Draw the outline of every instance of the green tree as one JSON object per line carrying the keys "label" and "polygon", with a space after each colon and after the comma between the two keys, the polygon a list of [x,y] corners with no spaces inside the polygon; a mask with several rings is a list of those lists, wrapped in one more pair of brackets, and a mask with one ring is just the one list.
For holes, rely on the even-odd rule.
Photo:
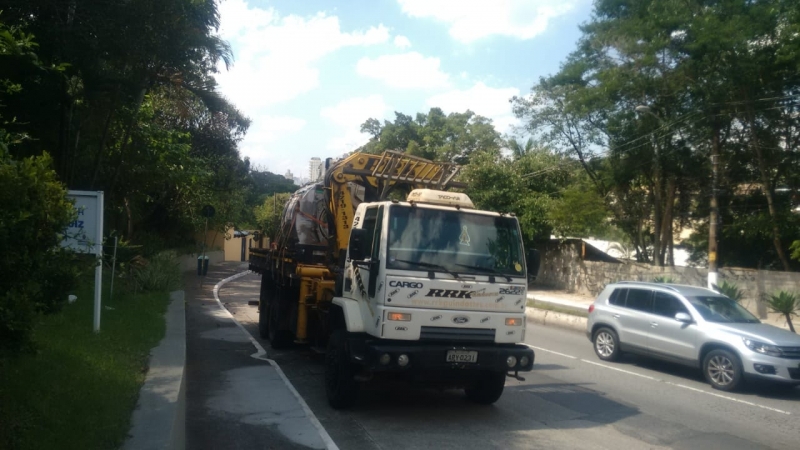
{"label": "green tree", "polygon": [[529,137],[525,143],[520,142],[515,139],[508,139],[508,148],[511,150],[513,159],[518,159],[531,152],[535,145],[533,138]]}
{"label": "green tree", "polygon": [[[630,236],[642,261],[669,265],[676,225],[703,225],[697,218],[708,217],[712,165],[718,166],[720,175],[715,191],[725,216],[744,186],[759,185],[775,258],[764,265],[776,262],[786,270],[785,236],[797,236],[775,190],[782,185],[796,191],[798,166],[797,88],[798,46],[787,19],[798,15],[796,3],[779,0],[752,2],[744,0],[694,1],[660,0],[603,0],[595,2],[593,19],[581,27],[583,34],[578,46],[555,75],[541,79],[529,97],[512,99],[515,114],[526,121],[528,130],[541,143],[576,158],[613,214],[613,221]],[[720,260],[727,258],[725,248],[738,246],[742,236],[732,237],[731,222],[723,220]]]}
{"label": "green tree", "polygon": [[264,235],[274,240],[278,233],[280,224],[280,218],[285,205],[292,196],[288,193],[277,193],[267,197],[262,204],[255,208],[255,214],[258,226]]}
{"label": "green tree", "polygon": [[250,167],[238,154],[237,146],[249,126],[249,120],[217,93],[214,78],[219,63],[231,63],[230,49],[218,36],[219,17],[216,0],[169,0],[54,2],[35,0],[10,4],[3,15],[8,22],[22,26],[37,36],[39,58],[43,65],[65,64],[63,75],[28,69],[18,64],[0,64],[0,79],[5,73],[26,88],[5,105],[18,119],[15,131],[18,135],[36,135],[37,142],[23,142],[12,149],[16,157],[39,155],[43,147],[51,151],[59,178],[71,188],[105,190],[109,229],[116,228],[127,238],[157,234],[174,243],[188,240],[201,222],[198,211],[203,204],[213,204],[219,212],[216,226],[223,228],[230,222],[252,221],[252,205],[246,206]]}
{"label": "green tree", "polygon": [[381,127],[376,119],[369,119],[362,124],[361,131],[371,133],[374,137],[359,150],[371,153],[381,153],[386,150],[401,150],[413,155],[432,160],[448,161],[460,164],[468,163],[472,155],[478,152],[499,152],[503,142],[499,134],[495,129],[491,120],[475,114],[471,111],[446,115],[440,108],[431,108],[427,114],[418,113],[415,118],[395,111],[396,118],[394,122],[386,121]]}
{"label": "green tree", "polygon": [[768,307],[774,312],[784,315],[784,316],[791,331],[796,333],[792,321],[792,317],[797,315],[797,310],[800,309],[800,299],[795,294],[783,291],[781,291],[770,296],[767,302]]}

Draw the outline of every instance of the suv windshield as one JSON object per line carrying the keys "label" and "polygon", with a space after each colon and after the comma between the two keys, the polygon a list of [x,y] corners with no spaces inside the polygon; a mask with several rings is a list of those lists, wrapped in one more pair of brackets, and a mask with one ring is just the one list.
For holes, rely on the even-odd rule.
{"label": "suv windshield", "polygon": [[686,296],[687,300],[692,304],[697,311],[706,321],[720,323],[760,323],[758,319],[743,307],[734,301],[724,296]]}
{"label": "suv windshield", "polygon": [[517,220],[511,217],[501,217],[472,213],[465,211],[440,210],[400,205],[393,205],[390,209],[388,243],[388,255],[387,268],[411,270],[420,270],[421,264],[439,266],[446,270],[458,273],[491,274],[495,273],[516,276],[525,276],[525,270],[520,233]]}

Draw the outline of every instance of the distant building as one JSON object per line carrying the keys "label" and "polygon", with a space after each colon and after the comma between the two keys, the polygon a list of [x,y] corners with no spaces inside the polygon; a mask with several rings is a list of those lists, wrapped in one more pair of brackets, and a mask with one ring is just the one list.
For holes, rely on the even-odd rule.
{"label": "distant building", "polygon": [[323,163],[319,157],[314,157],[310,159],[309,166],[309,178],[311,182],[317,181],[322,179],[323,173]]}
{"label": "distant building", "polygon": [[290,170],[287,170],[286,175],[285,173],[284,177],[289,180],[294,180],[294,176]]}

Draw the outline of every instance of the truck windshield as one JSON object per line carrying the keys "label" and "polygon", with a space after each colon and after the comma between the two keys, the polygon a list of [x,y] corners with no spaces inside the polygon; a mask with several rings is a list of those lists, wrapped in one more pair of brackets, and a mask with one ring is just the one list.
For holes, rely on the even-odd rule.
{"label": "truck windshield", "polygon": [[419,263],[438,266],[450,271],[460,273],[487,274],[496,273],[514,276],[525,276],[525,268],[520,235],[517,219],[510,217],[500,217],[473,213],[466,211],[442,210],[394,205],[390,209],[388,243],[388,255],[387,268],[411,270],[424,270]]}

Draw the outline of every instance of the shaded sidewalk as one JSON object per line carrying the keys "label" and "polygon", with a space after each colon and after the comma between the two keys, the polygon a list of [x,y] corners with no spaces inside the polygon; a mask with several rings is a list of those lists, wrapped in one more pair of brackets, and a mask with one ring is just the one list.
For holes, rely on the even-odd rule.
{"label": "shaded sidewalk", "polygon": [[216,299],[215,285],[222,284],[231,278],[247,271],[247,263],[228,262],[209,267],[208,276],[202,281],[194,272],[185,275],[187,356],[186,373],[186,449],[250,448],[267,449],[336,449],[335,445],[276,365],[267,360],[263,350]]}

